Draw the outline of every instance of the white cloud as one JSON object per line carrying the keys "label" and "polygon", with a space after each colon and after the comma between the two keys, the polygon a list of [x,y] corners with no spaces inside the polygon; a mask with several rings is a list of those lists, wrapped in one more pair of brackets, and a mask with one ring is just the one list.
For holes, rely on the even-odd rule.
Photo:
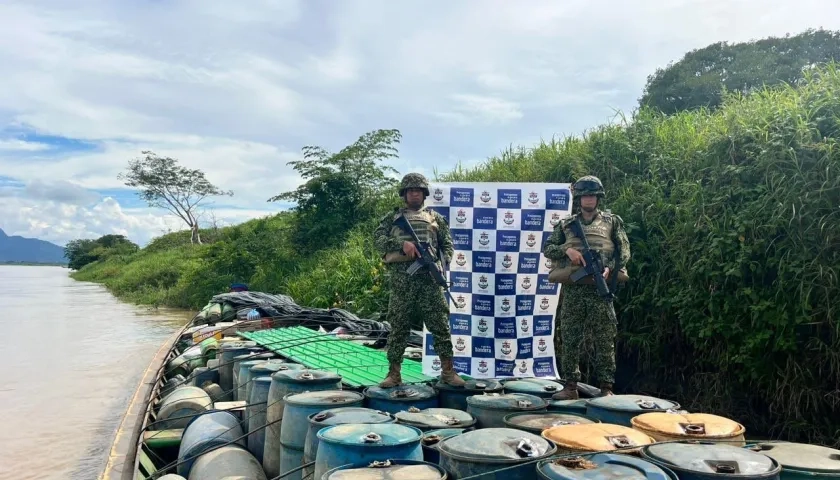
{"label": "white cloud", "polygon": [[[393,163],[401,172],[447,170],[464,158],[470,165],[512,144],[578,133],[608,120],[616,109],[634,109],[648,75],[689,51],[723,39],[731,42],[801,31],[812,26],[840,29],[840,3],[811,0],[792,2],[759,0],[589,1],[533,0],[526,7],[501,0],[450,2],[396,2],[384,0],[327,3],[296,0],[254,0],[246,6],[228,2],[130,2],[126,0],[6,0],[0,6],[0,175],[25,183],[27,188],[1,187],[3,228],[12,221],[20,233],[41,232],[54,238],[120,227],[141,237],[162,227],[156,211],[136,210],[133,203],[117,212],[103,197],[93,198],[82,189],[112,190],[124,187],[115,176],[143,149],[176,158],[187,167],[203,169],[210,180],[236,195],[216,200],[233,220],[280,209],[265,199],[296,187],[301,180],[285,163],[298,157],[302,146],[316,144],[334,152],[375,128],[399,128],[404,133],[400,160]],[[85,151],[43,139],[2,134],[9,125],[44,134],[89,141],[97,148]],[[48,232],[59,224],[62,234]]]}

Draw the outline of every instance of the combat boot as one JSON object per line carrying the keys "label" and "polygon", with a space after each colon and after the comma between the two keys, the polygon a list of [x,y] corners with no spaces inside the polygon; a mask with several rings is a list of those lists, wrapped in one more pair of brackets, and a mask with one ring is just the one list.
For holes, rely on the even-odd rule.
{"label": "combat boot", "polygon": [[452,358],[446,358],[448,359],[441,358],[442,371],[440,376],[440,380],[450,385],[457,387],[463,387],[466,383],[455,371],[453,366],[453,362]]}
{"label": "combat boot", "polygon": [[612,389],[613,391],[613,384],[611,383],[606,382],[602,382],[600,389],[601,390],[599,396],[601,397],[606,396],[610,396],[614,395]]}
{"label": "combat boot", "polygon": [[575,400],[579,399],[578,389],[577,386],[577,382],[570,381],[565,384],[563,389],[560,392],[556,393],[552,396],[552,400]]}
{"label": "combat boot", "polygon": [[401,362],[389,362],[389,371],[387,377],[383,381],[379,383],[379,387],[384,388],[389,388],[397,386],[402,384],[401,373]]}

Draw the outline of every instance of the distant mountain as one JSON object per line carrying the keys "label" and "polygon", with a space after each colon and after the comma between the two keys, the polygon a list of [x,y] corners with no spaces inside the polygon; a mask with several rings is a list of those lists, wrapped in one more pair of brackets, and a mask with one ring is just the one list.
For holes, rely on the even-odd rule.
{"label": "distant mountain", "polygon": [[0,228],[0,263],[16,262],[25,263],[49,263],[53,264],[57,263],[66,264],[67,260],[64,256],[64,249],[58,245],[42,240],[17,236],[9,236]]}

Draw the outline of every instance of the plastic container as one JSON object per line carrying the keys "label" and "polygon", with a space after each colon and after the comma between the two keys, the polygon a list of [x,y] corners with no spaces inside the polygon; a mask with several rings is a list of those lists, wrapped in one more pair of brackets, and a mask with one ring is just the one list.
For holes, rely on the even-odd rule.
{"label": "plastic container", "polygon": [[678,480],[676,474],[671,470],[632,456],[620,454],[597,454],[592,456],[565,458],[541,461],[537,466],[537,477],[542,480],[610,480],[614,479],[639,480]]}
{"label": "plastic container", "polygon": [[540,437],[524,431],[506,428],[487,428],[472,431],[448,438],[440,442],[438,448],[440,456],[439,465],[451,474],[452,479],[481,475],[501,468],[510,467],[493,477],[500,476],[506,480],[533,480],[536,475],[536,460],[553,455],[558,449],[552,442]]}
{"label": "plastic container", "polygon": [[641,447],[652,444],[656,441],[646,434],[625,426],[603,423],[593,423],[589,424],[565,425],[553,427],[543,430],[541,436],[554,442],[557,446],[559,454],[585,453],[615,451],[619,453],[637,453]]}
{"label": "plastic container", "polygon": [[595,418],[604,423],[614,424],[631,427],[631,419],[638,415],[646,413],[672,411],[679,410],[680,406],[678,403],[649,396],[628,394],[629,395],[615,395],[588,399],[586,415],[591,418]]}
{"label": "plastic container", "polygon": [[476,423],[476,419],[470,414],[466,412],[454,409],[438,408],[432,408],[421,410],[412,407],[407,411],[398,412],[395,415],[397,423],[414,426],[422,431],[426,431],[446,428],[471,429]]}
{"label": "plastic container", "polygon": [[376,462],[363,462],[346,465],[332,469],[325,473],[321,479],[327,480],[444,480],[448,478],[447,473],[439,466],[430,462],[399,459]]}
{"label": "plastic container", "polygon": [[552,412],[577,414],[585,416],[587,409],[588,399],[580,398],[582,399],[568,400],[552,400],[548,401],[547,411]]}
{"label": "plastic container", "polygon": [[522,393],[537,396],[546,399],[550,399],[555,394],[563,390],[563,385],[554,381],[538,378],[522,378],[503,382],[503,385],[505,393]]}
{"label": "plastic container", "polygon": [[641,449],[642,458],[654,464],[668,468],[675,472],[681,480],[772,480],[779,479],[781,467],[777,461],[767,456],[739,447],[711,442],[690,441],[692,442],[666,443],[648,445]]}
{"label": "plastic container", "polygon": [[780,480],[840,480],[840,450],[817,445],[787,442],[773,442],[771,443],[760,443],[748,446],[747,448],[771,458],[778,462],[782,468],[780,475]]}
{"label": "plastic container", "polygon": [[441,441],[447,438],[464,433],[469,430],[463,429],[439,429],[425,432],[421,441],[421,445],[423,452],[424,460],[438,465],[440,456],[439,454],[438,447]]}
{"label": "plastic container", "polygon": [[503,386],[497,379],[473,379],[466,381],[464,387],[456,387],[443,382],[438,381],[434,387],[438,392],[439,404],[439,408],[448,408],[466,411],[467,407],[467,398],[474,395],[480,395],[486,393],[503,393]]}
{"label": "plastic container", "polygon": [[[280,359],[273,359],[271,360],[251,367],[249,371],[249,376],[252,378],[263,376],[269,377],[274,373],[278,371],[293,370],[301,370],[307,368],[304,366],[299,364],[289,363],[280,363]],[[250,382],[246,387],[246,398],[250,398],[251,390],[253,386]]]}
{"label": "plastic container", "polygon": [[220,379],[220,386],[225,393],[224,400],[229,401],[233,396],[229,393],[233,387],[233,359],[238,356],[246,354],[250,352],[257,347],[257,343],[250,341],[237,341],[233,342],[226,342],[220,345],[220,359],[219,369]]}
{"label": "plastic container", "polygon": [[190,478],[190,471],[194,463],[200,454],[209,449],[231,442],[245,447],[245,438],[236,439],[245,435],[238,419],[233,413],[225,411],[212,411],[195,417],[185,428],[182,436],[178,454],[177,474]]}
{"label": "plastic container", "polygon": [[228,445],[203,454],[194,461],[188,480],[244,479],[253,480],[268,480],[257,459],[248,450],[235,445]]}
{"label": "plastic container", "polygon": [[247,438],[247,443],[248,449],[262,464],[265,444],[265,434],[266,414],[266,407],[271,381],[270,377],[258,377],[252,380],[253,387],[244,414],[247,419],[247,426],[249,434]]}
{"label": "plastic container", "polygon": [[422,461],[423,455],[420,443],[423,433],[411,426],[395,424],[349,424],[329,426],[317,432],[319,443],[315,465],[314,478],[322,478],[323,474],[334,468],[352,463],[391,459],[404,459]]}
{"label": "plastic container", "polygon": [[712,414],[692,413],[681,414],[656,412],[639,415],[631,419],[632,427],[654,438],[657,442],[683,440],[694,440],[717,441],[736,446],[745,446],[745,430],[744,426],[730,419]]}
{"label": "plastic container", "polygon": [[536,413],[524,412],[517,412],[505,416],[503,420],[506,427],[526,431],[537,435],[541,435],[542,431],[556,426],[599,423],[599,421],[583,416],[565,413],[547,412]]}
{"label": "plastic container", "polygon": [[510,413],[519,412],[542,412],[546,411],[547,402],[542,398],[526,394],[500,394],[495,393],[471,396],[467,398],[467,411],[477,419],[477,428],[505,428],[504,417]]}
{"label": "plastic container", "polygon": [[411,406],[419,409],[434,408],[438,407],[438,402],[437,393],[432,387],[425,385],[402,385],[389,388],[382,388],[377,386],[369,387],[364,390],[364,395],[366,399],[365,406],[372,409],[396,414],[401,411],[407,411]]}
{"label": "plastic container", "polygon": [[171,429],[184,428],[192,420],[193,416],[207,411],[213,408],[213,403],[207,392],[200,388],[189,386],[182,386],[163,399],[156,420],[158,429]]}

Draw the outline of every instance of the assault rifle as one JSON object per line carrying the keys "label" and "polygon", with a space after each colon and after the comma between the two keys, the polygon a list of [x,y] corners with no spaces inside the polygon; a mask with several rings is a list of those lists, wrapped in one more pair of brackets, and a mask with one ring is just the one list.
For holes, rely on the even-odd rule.
{"label": "assault rifle", "polygon": [[[616,267],[611,276],[612,289],[608,288],[606,281],[603,275],[605,268],[601,260],[600,254],[596,251],[592,250],[584,233],[579,219],[575,218],[569,226],[573,233],[580,238],[582,244],[583,250],[582,254],[585,265],[569,276],[573,282],[578,282],[591,274],[598,291],[598,293],[605,302],[610,303],[615,300],[616,283],[619,271],[621,267],[618,252],[616,251]],[[608,308],[612,320],[615,320],[613,308]]]}
{"label": "assault rifle", "polygon": [[[406,271],[409,275],[413,275],[423,267],[428,267],[429,272],[436,283],[443,288],[448,299],[454,301],[449,290],[449,285],[442,271],[438,268],[437,263],[438,258],[432,252],[431,245],[427,242],[421,242],[413,228],[404,216],[400,215],[395,221],[394,224],[411,235],[414,244],[421,256],[409,266]],[[443,259],[441,254],[441,266],[445,268]]]}

